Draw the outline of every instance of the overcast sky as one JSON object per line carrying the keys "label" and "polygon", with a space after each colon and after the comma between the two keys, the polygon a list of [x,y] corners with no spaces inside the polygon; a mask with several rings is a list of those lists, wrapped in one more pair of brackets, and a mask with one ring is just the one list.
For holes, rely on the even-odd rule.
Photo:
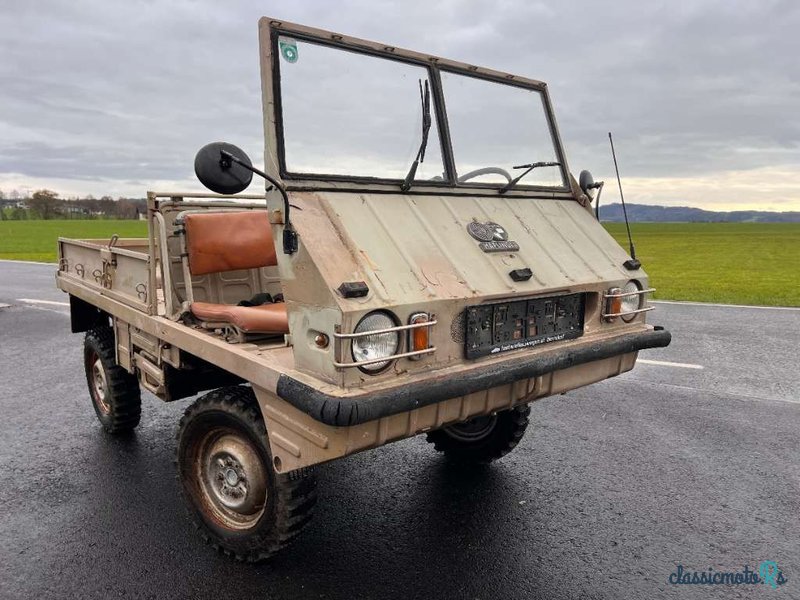
{"label": "overcast sky", "polygon": [[[535,2],[531,0],[382,2],[376,0],[265,2],[176,1],[42,0],[0,3],[0,190],[50,188],[66,196],[78,194],[143,196],[146,190],[200,189],[193,177],[193,155],[206,142],[225,139],[243,147],[258,164],[264,159],[256,20],[267,15],[548,81],[572,172],[587,168],[610,183],[614,175],[606,132],[613,131],[628,202],[698,206],[710,209],[800,210],[800,3],[793,0],[654,2]],[[608,185],[603,200],[616,201],[615,186]]]}

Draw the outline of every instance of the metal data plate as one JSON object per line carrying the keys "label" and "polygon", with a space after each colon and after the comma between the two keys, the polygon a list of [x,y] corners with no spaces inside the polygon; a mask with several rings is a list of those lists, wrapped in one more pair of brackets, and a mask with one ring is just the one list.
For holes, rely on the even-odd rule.
{"label": "metal data plate", "polygon": [[480,249],[487,253],[496,252],[516,252],[520,250],[519,244],[513,241],[490,241],[486,242],[480,242],[479,245]]}
{"label": "metal data plate", "polygon": [[542,344],[580,337],[583,333],[584,315],[584,294],[573,294],[561,296],[487,304],[466,307],[466,322],[465,349],[467,359],[508,351],[536,346]]}

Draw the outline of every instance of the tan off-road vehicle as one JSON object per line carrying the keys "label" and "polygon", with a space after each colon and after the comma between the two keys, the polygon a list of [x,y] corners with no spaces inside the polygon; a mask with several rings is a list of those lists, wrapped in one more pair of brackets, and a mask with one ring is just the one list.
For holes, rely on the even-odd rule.
{"label": "tan off-road vehicle", "polygon": [[[59,240],[58,287],[70,295],[72,332],[85,332],[85,371],[99,422],[110,432],[129,431],[140,422],[140,388],[168,402],[209,390],[185,411],[177,435],[178,471],[188,504],[210,544],[240,559],[259,560],[283,548],[308,522],[317,496],[311,466],[423,433],[449,460],[471,463],[491,462],[513,449],[528,426],[529,402],[594,383],[633,369],[639,350],[668,345],[670,333],[645,323],[649,286],[646,274],[599,224],[592,209],[593,182],[586,173],[579,184],[570,173],[545,84],[531,79],[266,18],[259,29],[266,163],[263,173],[235,145],[211,143],[198,153],[194,168],[200,180],[216,194],[148,194],[148,239]],[[241,195],[255,173],[267,180],[264,194]]]}

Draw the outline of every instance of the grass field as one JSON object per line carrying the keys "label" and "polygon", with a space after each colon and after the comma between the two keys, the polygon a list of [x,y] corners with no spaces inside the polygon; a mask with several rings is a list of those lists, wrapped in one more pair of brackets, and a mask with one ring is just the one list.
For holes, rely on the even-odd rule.
{"label": "grass field", "polygon": [[[657,288],[655,298],[664,299],[774,306],[800,306],[800,224],[786,223],[632,223],[631,227],[637,255],[650,277],[652,286]],[[622,246],[628,248],[624,224],[605,225]]]}
{"label": "grass field", "polygon": [[[632,227],[637,254],[657,291],[655,296],[660,299],[780,306],[800,306],[800,224],[712,223],[633,223]],[[110,238],[115,232],[122,237],[146,237],[146,222],[136,221],[90,220],[54,220],[50,221],[0,221],[0,258],[52,262],[56,262],[56,241],[59,236],[75,238]],[[627,249],[624,224],[607,224],[606,228]]]}
{"label": "grass field", "polygon": [[25,221],[0,221],[0,259],[11,259],[48,262],[57,262],[57,238],[62,237],[83,239],[96,238],[109,238],[115,233],[122,237],[147,237],[147,225],[145,221],[124,220],[27,220]]}

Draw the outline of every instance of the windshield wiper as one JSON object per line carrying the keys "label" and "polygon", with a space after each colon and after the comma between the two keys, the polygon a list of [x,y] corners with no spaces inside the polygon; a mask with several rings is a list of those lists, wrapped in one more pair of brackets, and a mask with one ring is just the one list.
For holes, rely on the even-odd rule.
{"label": "windshield wiper", "polygon": [[415,159],[410,168],[408,173],[401,186],[401,190],[405,192],[409,190],[413,182],[419,163],[424,162],[425,151],[427,146],[429,131],[432,123],[430,107],[430,93],[428,80],[426,79],[423,86],[423,81],[419,79],[420,96],[422,107],[422,137],[419,149]]}
{"label": "windshield wiper", "polygon": [[514,166],[513,169],[527,169],[518,176],[507,183],[507,184],[498,190],[500,194],[504,194],[511,189],[524,177],[530,172],[536,168],[543,167],[561,166],[561,162],[536,162],[529,164]]}

